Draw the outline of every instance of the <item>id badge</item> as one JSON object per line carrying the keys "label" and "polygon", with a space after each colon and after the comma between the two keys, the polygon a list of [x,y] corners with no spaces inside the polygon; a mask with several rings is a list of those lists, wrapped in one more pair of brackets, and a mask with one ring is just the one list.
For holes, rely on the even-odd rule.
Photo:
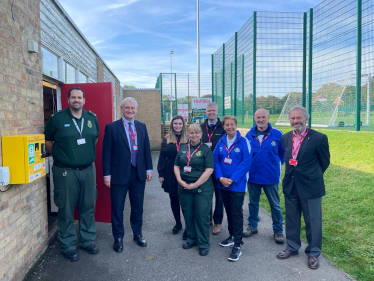
{"label": "id badge", "polygon": [[296,167],[298,162],[298,160],[296,159],[289,159],[289,165],[292,165]]}
{"label": "id badge", "polygon": [[78,139],[77,142],[78,145],[81,145],[86,143],[85,138],[80,138],[82,139]]}
{"label": "id badge", "polygon": [[138,151],[138,146],[137,145],[133,145],[133,151]]}
{"label": "id badge", "polygon": [[224,163],[228,164],[232,164],[232,159],[231,159],[227,157],[224,159]]}
{"label": "id badge", "polygon": [[191,166],[185,166],[184,168],[184,172],[191,172]]}
{"label": "id badge", "polygon": [[205,143],[210,149],[212,146],[212,142],[209,142]]}

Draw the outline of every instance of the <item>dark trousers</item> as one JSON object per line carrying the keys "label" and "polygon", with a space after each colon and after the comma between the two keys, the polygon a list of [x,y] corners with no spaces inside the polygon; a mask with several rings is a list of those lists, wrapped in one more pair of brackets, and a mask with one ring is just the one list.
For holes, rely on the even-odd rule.
{"label": "dark trousers", "polygon": [[61,252],[65,253],[76,248],[77,238],[76,230],[74,224],[74,214],[75,206],[78,205],[79,219],[79,245],[85,248],[94,242],[96,238],[96,230],[94,212],[95,214],[95,205],[97,196],[96,185],[96,173],[95,166],[93,163],[91,166],[83,170],[66,169],[54,165],[52,169],[53,170],[54,190],[54,202],[59,209],[58,212],[58,236],[61,246]]}
{"label": "dark trousers", "polygon": [[228,223],[228,229],[230,236],[234,237],[235,246],[239,246],[244,243],[242,242],[243,224],[243,204],[244,200],[245,192],[235,192],[221,189],[220,191],[222,196],[223,203],[226,211]]}
{"label": "dark trousers", "polygon": [[174,196],[173,196],[169,194],[170,200],[170,204],[173,214],[176,224],[177,225],[181,225],[181,219],[180,212],[181,214],[180,208],[179,197],[178,195]]}
{"label": "dark trousers", "polygon": [[286,249],[293,252],[297,251],[301,246],[300,234],[301,222],[301,213],[303,213],[308,244],[304,252],[309,256],[317,257],[321,254],[322,240],[322,213],[321,206],[322,198],[310,199],[301,199],[298,194],[295,186],[294,185],[289,196],[285,196],[286,220],[286,234],[287,244]]}
{"label": "dark trousers", "polygon": [[125,185],[111,185],[110,191],[111,197],[111,209],[112,231],[114,239],[123,238],[124,236],[124,230],[123,215],[125,202],[127,191],[129,192],[129,198],[131,207],[130,222],[132,230],[134,235],[142,235],[142,222],[143,208],[145,185],[145,181],[141,181],[138,176],[137,168],[133,167],[131,169],[129,182]]}
{"label": "dark trousers", "polygon": [[[215,199],[214,214],[211,209],[210,214],[210,218],[211,222],[213,219],[215,225],[216,224],[222,224],[223,217],[224,207],[220,190],[217,186],[217,180],[213,174],[211,177],[213,181],[214,189]],[[213,213],[213,217],[212,214],[212,212]]]}

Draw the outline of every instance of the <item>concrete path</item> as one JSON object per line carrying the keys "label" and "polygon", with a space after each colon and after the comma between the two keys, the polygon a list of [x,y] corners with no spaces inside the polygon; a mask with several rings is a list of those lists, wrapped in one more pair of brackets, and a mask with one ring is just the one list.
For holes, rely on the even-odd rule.
{"label": "concrete path", "polygon": [[[139,247],[132,239],[132,234],[129,224],[129,203],[127,199],[125,210],[125,224],[124,251],[119,254],[112,250],[113,241],[110,224],[97,223],[97,238],[96,242],[100,249],[100,254],[92,256],[80,249],[80,261],[72,263],[66,261],[60,253],[57,239],[52,243],[43,257],[38,261],[25,280],[65,280],[104,280],[108,281],[125,280],[131,281],[152,280],[225,280],[229,281],[240,280],[304,280],[319,280],[336,281],[353,280],[348,275],[336,268],[328,261],[324,257],[320,257],[320,269],[311,271],[307,266],[307,258],[303,251],[305,246],[300,251],[298,256],[294,256],[286,260],[278,260],[275,255],[286,246],[276,244],[273,239],[270,215],[263,210],[260,211],[259,233],[249,238],[243,238],[245,243],[242,247],[242,255],[238,262],[231,262],[227,260],[231,249],[219,246],[220,242],[228,237],[226,217],[224,218],[223,231],[218,235],[211,235],[211,244],[209,256],[203,257],[199,256],[197,247],[187,250],[182,249],[182,233],[173,236],[171,232],[174,222],[170,208],[168,194],[164,193],[159,184],[156,172],[151,182],[147,183],[145,199],[143,234],[147,240],[148,246],[144,248]],[[153,151],[154,171],[156,170],[158,153]],[[248,215],[248,197],[244,204],[244,216]]]}

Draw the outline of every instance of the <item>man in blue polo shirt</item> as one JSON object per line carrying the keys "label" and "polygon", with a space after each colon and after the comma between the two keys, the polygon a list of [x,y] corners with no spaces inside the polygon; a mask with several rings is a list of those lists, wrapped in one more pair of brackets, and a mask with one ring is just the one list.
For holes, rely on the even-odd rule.
{"label": "man in blue polo shirt", "polygon": [[278,184],[280,180],[281,165],[284,163],[284,148],[281,140],[282,132],[272,127],[268,121],[270,116],[267,110],[263,109],[258,109],[255,113],[254,117],[256,124],[247,134],[246,138],[250,141],[253,157],[248,179],[249,203],[248,227],[243,233],[243,237],[249,237],[259,232],[257,228],[259,220],[258,214],[259,210],[259,202],[262,188],[268,199],[270,205],[273,224],[274,239],[277,244],[284,244],[283,229],[283,219],[278,190]]}

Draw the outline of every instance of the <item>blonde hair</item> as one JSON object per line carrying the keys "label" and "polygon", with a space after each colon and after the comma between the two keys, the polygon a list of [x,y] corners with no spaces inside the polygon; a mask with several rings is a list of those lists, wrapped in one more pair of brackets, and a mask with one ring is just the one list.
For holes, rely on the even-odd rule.
{"label": "blonde hair", "polygon": [[202,133],[202,130],[200,125],[198,124],[191,124],[189,127],[188,131],[192,130],[196,133]]}
{"label": "blonde hair", "polygon": [[181,134],[181,143],[187,143],[188,139],[186,130],[186,126],[184,118],[180,115],[177,115],[173,117],[170,124],[170,128],[169,132],[166,136],[166,138],[167,144],[172,143],[176,143],[177,137],[176,138],[176,133],[173,127],[173,123],[174,121],[179,119],[182,120],[183,126]]}
{"label": "blonde hair", "polygon": [[225,121],[229,120],[233,120],[237,126],[237,118],[235,116],[227,115],[223,117],[222,121],[222,125],[226,124],[225,123]]}

